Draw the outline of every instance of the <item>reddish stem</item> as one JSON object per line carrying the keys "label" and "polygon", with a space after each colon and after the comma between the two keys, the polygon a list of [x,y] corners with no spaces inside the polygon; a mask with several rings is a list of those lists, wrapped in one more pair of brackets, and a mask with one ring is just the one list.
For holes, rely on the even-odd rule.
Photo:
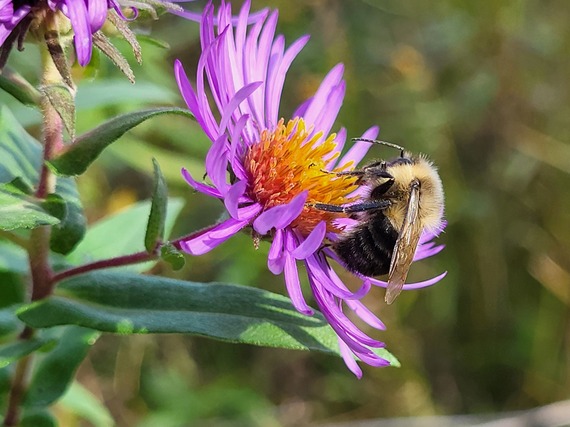
{"label": "reddish stem", "polygon": [[51,283],[54,284],[67,278],[75,276],[92,271],[101,269],[124,266],[149,261],[156,258],[157,256],[144,251],[128,255],[97,261],[68,269],[55,274],[51,279]]}
{"label": "reddish stem", "polygon": [[[51,277],[50,286],[53,286],[57,283],[65,279],[92,271],[109,268],[124,266],[153,260],[157,258],[163,244],[158,244],[154,252],[150,253],[143,251],[127,255],[101,260],[64,270],[55,274]],[[182,241],[194,238],[206,232],[215,226],[215,225],[184,236],[169,243],[179,250],[180,250]]]}

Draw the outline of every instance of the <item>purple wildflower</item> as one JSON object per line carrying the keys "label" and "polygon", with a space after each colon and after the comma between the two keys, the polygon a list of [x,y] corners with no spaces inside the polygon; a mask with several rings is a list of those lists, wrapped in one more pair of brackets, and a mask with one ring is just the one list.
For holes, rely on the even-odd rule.
{"label": "purple wildflower", "polygon": [[[189,185],[199,192],[222,200],[230,217],[181,243],[182,250],[194,255],[205,254],[246,227],[251,227],[256,243],[262,235],[272,241],[268,256],[268,269],[275,274],[284,274],[286,287],[295,308],[306,316],[313,313],[302,294],[297,262],[302,261],[306,268],[313,296],[319,308],[338,336],[341,353],[349,369],[360,379],[362,372],[354,357],[372,366],[386,366],[390,364],[372,350],[385,346],[359,329],[344,312],[347,307],[364,322],[381,331],[386,327],[360,300],[373,285],[386,287],[386,283],[370,277],[360,277],[363,286],[355,292],[348,289],[329,264],[329,259],[336,260],[335,252],[322,248],[325,240],[333,241],[344,228],[354,225],[355,221],[337,214],[315,209],[308,205],[315,203],[345,204],[357,201],[358,189],[355,177],[326,173],[354,169],[372,145],[367,142],[356,142],[343,157],[341,153],[346,137],[345,129],[329,135],[343,101],[345,90],[342,64],[335,66],[327,75],[314,95],[299,106],[288,122],[279,117],[279,105],[285,77],[291,63],[307,42],[308,36],[301,37],[286,49],[283,35],[275,35],[278,12],[266,10],[248,27],[250,2],[246,0],[233,26],[230,5],[222,2],[216,18],[211,2],[206,8],[202,17],[200,30],[202,54],[199,60],[195,90],[189,81],[180,62],[175,63],[175,73],[180,90],[190,110],[213,143],[206,157],[206,172],[212,185],[197,182],[186,170],[181,171]],[[416,254],[416,260],[433,255],[443,249],[430,241],[436,236],[425,233]],[[407,285],[403,289],[414,289],[435,284],[446,273],[425,282]],[[375,138],[379,132],[376,126],[364,132],[363,138]]]}
{"label": "purple wildflower", "polygon": [[0,0],[0,49],[1,53],[0,68],[4,65],[14,42],[18,40],[20,50],[22,47],[23,39],[36,16],[43,16],[42,12],[55,13],[59,11],[69,20],[74,33],[74,41],[78,64],[87,66],[91,58],[92,46],[92,35],[101,29],[107,18],[108,10],[115,10],[123,20],[129,19],[122,13],[122,8],[128,8],[132,9],[136,18],[139,9],[150,10],[154,11],[154,6],[159,3],[172,10],[181,11],[183,10],[174,4],[191,0],[21,0],[17,1],[11,0]]}

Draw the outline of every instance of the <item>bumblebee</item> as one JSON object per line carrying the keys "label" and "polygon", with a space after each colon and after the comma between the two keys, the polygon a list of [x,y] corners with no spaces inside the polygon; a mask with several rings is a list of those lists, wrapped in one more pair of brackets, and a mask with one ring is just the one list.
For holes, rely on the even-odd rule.
{"label": "bumblebee", "polygon": [[358,221],[357,225],[344,232],[331,246],[348,270],[367,276],[375,276],[388,274],[388,285],[385,297],[386,303],[391,304],[402,290],[423,231],[436,232],[442,228],[444,196],[441,180],[435,166],[424,155],[413,155],[397,145],[388,142],[364,139],[353,139],[353,141],[362,141],[386,145],[400,150],[400,156],[390,161],[379,160],[369,164],[359,170],[338,172],[337,176],[358,176],[357,185],[365,187],[363,200],[355,204],[344,206],[317,203],[310,205],[317,209],[347,214]]}

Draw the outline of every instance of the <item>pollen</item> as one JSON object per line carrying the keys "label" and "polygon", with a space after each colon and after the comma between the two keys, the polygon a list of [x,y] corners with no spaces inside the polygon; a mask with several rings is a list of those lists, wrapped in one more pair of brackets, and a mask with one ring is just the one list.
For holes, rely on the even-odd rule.
{"label": "pollen", "polygon": [[[357,188],[356,177],[344,175],[338,176],[337,172],[351,169],[352,161],[328,172],[327,167],[339,156],[335,139],[337,134],[332,134],[322,141],[322,132],[311,135],[313,129],[307,129],[303,119],[297,117],[285,124],[282,118],[274,130],[262,130],[260,141],[250,146],[246,154],[244,163],[249,176],[248,195],[259,203],[266,209],[288,203],[296,196],[304,191],[308,192],[306,204],[319,203],[342,205],[353,202],[356,198],[349,196]],[[333,223],[341,214],[322,211],[306,205],[303,211],[291,226],[304,235],[309,234],[320,221],[326,221],[328,231],[339,232],[340,228]]]}

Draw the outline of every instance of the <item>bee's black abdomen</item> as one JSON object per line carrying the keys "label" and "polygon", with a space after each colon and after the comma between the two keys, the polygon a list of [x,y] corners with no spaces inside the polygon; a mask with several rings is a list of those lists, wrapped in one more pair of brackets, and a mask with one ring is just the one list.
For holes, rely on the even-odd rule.
{"label": "bee's black abdomen", "polygon": [[374,276],[387,274],[389,270],[392,254],[398,235],[388,219],[381,212],[377,212],[367,221],[363,222],[333,245],[334,250],[344,263],[349,270],[368,276]]}

